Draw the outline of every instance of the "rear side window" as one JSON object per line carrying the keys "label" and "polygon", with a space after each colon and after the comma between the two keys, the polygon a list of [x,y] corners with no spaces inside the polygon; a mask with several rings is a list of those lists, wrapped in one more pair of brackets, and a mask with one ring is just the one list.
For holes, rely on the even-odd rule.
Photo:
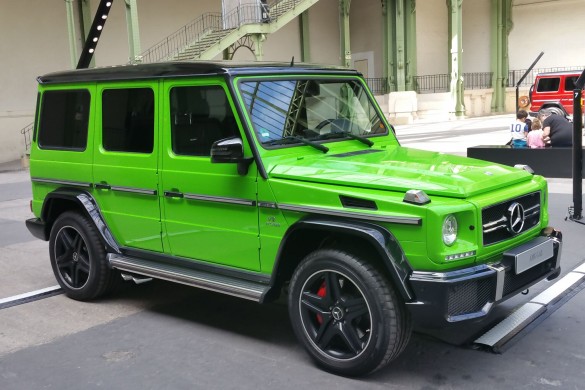
{"label": "rear side window", "polygon": [[154,94],[151,88],[136,88],[132,89],[118,89],[104,90],[102,96],[102,146],[108,151],[143,153],[149,153],[153,152],[154,136]]}
{"label": "rear side window", "polygon": [[60,149],[77,151],[81,151],[85,150],[87,142],[90,96],[89,91],[85,90],[67,90],[65,91],[45,91],[42,97],[42,105],[40,117],[40,124],[38,138],[38,144],[41,149]]}
{"label": "rear side window", "polygon": [[537,92],[555,92],[559,90],[560,82],[560,78],[556,77],[552,77],[554,78],[541,78],[538,82],[537,88]]}
{"label": "rear side window", "polygon": [[575,88],[575,83],[578,77],[576,76],[569,76],[571,77],[566,77],[565,82],[565,91],[573,91]]}

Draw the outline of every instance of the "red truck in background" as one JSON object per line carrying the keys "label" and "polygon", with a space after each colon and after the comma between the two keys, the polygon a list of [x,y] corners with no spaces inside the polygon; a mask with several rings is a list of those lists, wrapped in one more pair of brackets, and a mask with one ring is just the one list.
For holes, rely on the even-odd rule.
{"label": "red truck in background", "polygon": [[529,92],[530,106],[530,115],[535,116],[539,110],[546,108],[551,110],[556,114],[571,118],[573,114],[573,91],[575,87],[575,83],[582,71],[573,70],[575,71],[550,72],[537,74],[534,83],[531,87]]}

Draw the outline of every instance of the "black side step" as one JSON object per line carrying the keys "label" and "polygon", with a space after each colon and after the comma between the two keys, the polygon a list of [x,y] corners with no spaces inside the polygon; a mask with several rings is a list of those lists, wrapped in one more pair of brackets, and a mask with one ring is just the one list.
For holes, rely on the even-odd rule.
{"label": "black side step", "polygon": [[507,317],[479,338],[475,340],[475,345],[481,348],[487,348],[493,352],[497,353],[501,353],[529,331],[549,316],[585,287],[585,262],[584,262],[530,301],[519,307]]}
{"label": "black side step", "polygon": [[133,257],[110,253],[107,258],[112,267],[120,270],[150,277],[188,285],[222,293],[258,302],[260,301],[264,293],[268,290],[269,286],[261,283],[245,280],[223,275],[171,265]]}

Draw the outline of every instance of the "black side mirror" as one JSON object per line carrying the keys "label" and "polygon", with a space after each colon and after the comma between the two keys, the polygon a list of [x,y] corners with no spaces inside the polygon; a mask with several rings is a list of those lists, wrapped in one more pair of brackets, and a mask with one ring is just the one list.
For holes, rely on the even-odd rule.
{"label": "black side mirror", "polygon": [[248,173],[249,167],[253,161],[253,158],[245,158],[244,155],[242,138],[237,137],[232,137],[220,140],[213,143],[211,149],[211,163],[236,163],[238,166],[238,174],[245,175]]}

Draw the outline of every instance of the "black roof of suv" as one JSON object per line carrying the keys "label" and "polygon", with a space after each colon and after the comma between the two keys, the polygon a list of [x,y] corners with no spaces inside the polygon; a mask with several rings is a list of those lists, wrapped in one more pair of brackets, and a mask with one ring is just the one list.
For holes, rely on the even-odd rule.
{"label": "black roof of suv", "polygon": [[295,73],[300,74],[318,71],[319,73],[359,75],[357,71],[344,68],[302,63],[297,64],[270,62],[241,63],[229,61],[222,62],[195,61],[191,62],[172,62],[132,65],[126,65],[64,71],[51,73],[38,77],[38,82],[42,84],[61,83],[69,83],[83,81],[99,81],[145,79],[173,77],[203,76],[223,74],[231,75],[242,74],[264,74],[268,73],[277,74]]}

